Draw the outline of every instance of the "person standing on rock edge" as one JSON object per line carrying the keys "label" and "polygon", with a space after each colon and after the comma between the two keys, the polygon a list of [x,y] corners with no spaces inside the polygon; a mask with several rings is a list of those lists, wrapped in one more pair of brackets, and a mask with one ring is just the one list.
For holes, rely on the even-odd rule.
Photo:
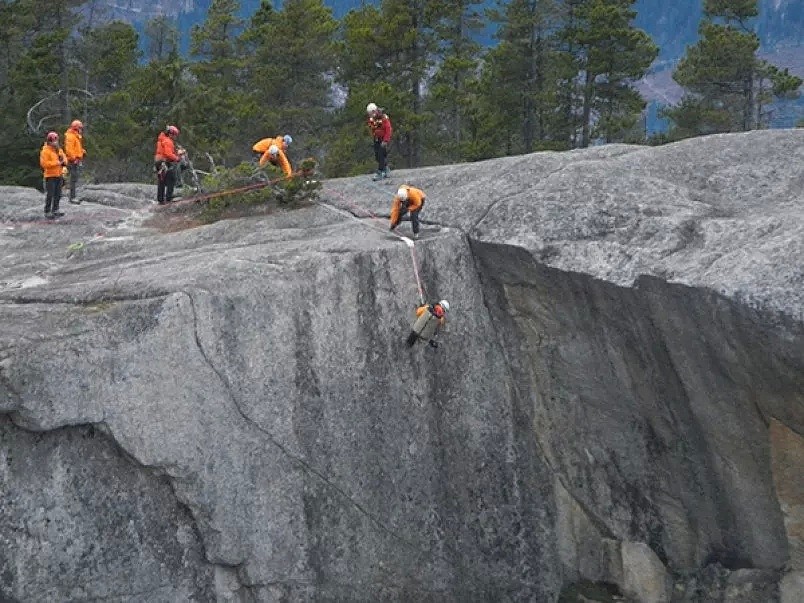
{"label": "person standing on rock edge", "polygon": [[399,187],[393,200],[390,215],[390,230],[394,231],[401,221],[402,217],[409,211],[413,234],[413,239],[417,239],[419,234],[420,229],[419,214],[422,209],[426,199],[425,193],[420,189],[407,185],[403,185]]}
{"label": "person standing on rock edge", "polygon": [[419,306],[416,310],[416,319],[407,340],[407,346],[412,347],[418,339],[428,342],[431,347],[438,348],[438,343],[434,340],[440,330],[446,324],[446,314],[449,310],[449,304],[447,300],[442,300],[434,304],[426,304]]}
{"label": "person standing on rock edge", "polygon": [[59,210],[59,206],[67,161],[67,157],[59,145],[59,137],[57,132],[52,131],[47,134],[45,142],[40,152],[40,166],[43,170],[46,198],[44,212],[46,218],[51,219],[65,215]]}
{"label": "person standing on rock edge", "polygon": [[367,121],[369,129],[373,138],[374,152],[378,165],[377,171],[373,177],[374,182],[391,176],[387,163],[388,149],[391,141],[392,133],[392,125],[390,119],[387,114],[374,103],[368,103],[366,109],[368,117]]}
{"label": "person standing on rock edge", "polygon": [[180,159],[175,146],[175,140],[179,135],[179,129],[173,125],[169,125],[158,135],[154,159],[154,168],[158,178],[157,193],[157,203],[163,205],[172,201],[177,175],[177,165]]}
{"label": "person standing on rock edge", "polygon": [[66,131],[64,137],[65,147],[64,149],[68,164],[69,180],[69,202],[75,204],[80,204],[80,200],[76,196],[76,191],[79,178],[79,173],[82,167],[86,152],[83,145],[83,123],[79,120],[73,120],[70,126]]}

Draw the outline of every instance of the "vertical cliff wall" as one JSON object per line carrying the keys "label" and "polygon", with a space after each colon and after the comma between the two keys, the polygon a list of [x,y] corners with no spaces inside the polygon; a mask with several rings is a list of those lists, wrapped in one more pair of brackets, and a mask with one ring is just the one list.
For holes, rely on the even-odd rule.
{"label": "vertical cliff wall", "polygon": [[606,600],[618,593],[635,601],[796,601],[802,586],[801,450],[804,431],[804,342],[800,317],[801,217],[796,204],[796,174],[771,186],[764,179],[800,152],[795,133],[765,133],[751,137],[719,137],[661,149],[610,147],[581,153],[545,154],[395,174],[423,185],[429,193],[424,234],[414,253],[427,299],[449,298],[453,308],[439,348],[403,346],[418,293],[410,249],[376,222],[331,211],[355,202],[378,213],[387,210],[388,191],[365,178],[328,182],[323,205],[164,235],[143,225],[151,190],[130,185],[86,191],[118,209],[87,200],[59,225],[38,224],[39,196],[23,188],[2,189],[0,243],[0,439],[0,598],[8,600],[181,600],[278,601],[317,600],[515,601]]}

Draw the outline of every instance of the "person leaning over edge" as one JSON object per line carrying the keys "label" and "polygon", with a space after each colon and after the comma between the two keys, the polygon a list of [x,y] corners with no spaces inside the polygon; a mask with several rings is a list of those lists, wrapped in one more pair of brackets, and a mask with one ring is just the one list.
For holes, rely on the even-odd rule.
{"label": "person leaning over edge", "polygon": [[272,137],[266,137],[256,142],[252,147],[252,154],[254,162],[258,163],[261,158],[265,156],[271,146],[276,145],[281,149],[286,152],[289,146],[293,141],[292,137],[288,134]]}
{"label": "person leaning over edge", "polygon": [[407,185],[403,185],[399,187],[393,200],[390,215],[390,230],[394,231],[401,221],[402,217],[409,211],[414,240],[418,238],[420,229],[419,214],[423,208],[426,198],[425,193],[420,189]]}
{"label": "person leaning over edge", "polygon": [[[263,167],[266,163],[270,163],[275,166],[280,168],[286,178],[290,178],[292,175],[292,169],[289,161],[283,149],[277,144],[272,144],[260,159],[259,166]],[[276,143],[279,139],[273,141]]]}

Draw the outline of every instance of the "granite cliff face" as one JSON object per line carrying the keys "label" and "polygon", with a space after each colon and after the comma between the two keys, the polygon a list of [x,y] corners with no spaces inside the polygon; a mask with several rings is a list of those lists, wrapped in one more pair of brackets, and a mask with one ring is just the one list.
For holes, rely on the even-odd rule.
{"label": "granite cliff face", "polygon": [[58,225],[39,220],[41,195],[29,189],[0,187],[0,412],[0,481],[0,598],[13,600],[208,601],[356,600],[509,601],[607,600],[617,592],[634,601],[798,601],[804,594],[804,319],[804,176],[792,168],[804,161],[804,132],[774,131],[692,140],[661,148],[617,146],[395,172],[394,183],[409,182],[428,191],[423,235],[414,252],[428,299],[449,298],[453,309],[439,349],[403,347],[417,293],[411,251],[379,221],[351,216],[386,213],[394,186],[373,184],[367,177],[327,181],[318,206],[165,234],[147,226],[154,188],[144,185],[91,186]]}

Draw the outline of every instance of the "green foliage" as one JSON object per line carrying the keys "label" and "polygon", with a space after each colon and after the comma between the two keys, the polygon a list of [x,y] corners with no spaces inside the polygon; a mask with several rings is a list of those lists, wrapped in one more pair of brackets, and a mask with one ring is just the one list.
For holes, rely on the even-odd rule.
{"label": "green foliage", "polygon": [[[580,146],[587,147],[592,138],[599,137],[608,142],[621,141],[635,125],[644,107],[644,101],[634,87],[634,82],[642,77],[658,54],[658,49],[645,32],[632,26],[632,22],[636,15],[632,8],[635,0],[577,0],[573,2],[571,18],[561,34],[583,75],[581,117],[581,137]],[[593,115],[599,116],[597,122],[593,124]]]}
{"label": "green foliage", "polygon": [[747,21],[758,14],[757,0],[706,0],[705,5],[705,17],[699,26],[700,39],[696,45],[690,47],[672,76],[686,91],[686,96],[677,106],[665,108],[663,114],[674,122],[669,136],[673,139],[712,133],[748,130],[763,126],[766,116],[762,108],[776,97],[796,94],[802,80],[757,57],[759,37],[748,28]]}
{"label": "green foliage", "polygon": [[[213,189],[250,181],[252,174],[238,171],[256,139],[290,133],[294,138],[289,157],[316,156],[328,177],[369,173],[375,165],[365,112],[367,102],[375,102],[390,115],[394,128],[389,160],[392,168],[489,158],[505,154],[586,146],[594,140],[644,142],[641,120],[645,103],[632,84],[643,76],[658,50],[645,33],[633,27],[634,0],[500,0],[495,10],[481,13],[481,0],[384,0],[352,10],[338,23],[323,0],[284,0],[278,9],[266,0],[248,21],[241,20],[238,0],[213,0],[205,21],[193,30],[189,60],[179,56],[178,33],[169,18],[159,17],[146,24],[143,41],[129,25],[97,19],[94,10],[77,10],[89,0],[7,0],[0,4],[0,95],[5,105],[0,117],[0,182],[40,185],[41,177],[37,157],[44,133],[51,128],[62,133],[73,116],[86,122],[87,176],[105,180],[151,180],[154,141],[168,122],[181,127],[180,144],[212,155],[220,166],[237,165],[230,173],[216,171],[206,188]],[[672,133],[649,140],[652,145],[697,134],[761,127],[768,118],[764,107],[775,98],[798,95],[801,79],[756,57],[758,39],[747,26],[758,10],[755,0],[706,0],[700,40],[679,65],[675,78],[688,92],[683,101],[663,113],[674,121]],[[204,210],[224,215],[236,205],[296,204],[314,192],[308,178],[235,199],[221,198]],[[485,51],[473,40],[489,18],[498,24],[498,43]]]}
{"label": "green foliage", "polygon": [[485,25],[478,7],[481,0],[437,0],[427,3],[428,22],[432,24],[437,68],[430,81],[428,98],[425,106],[427,111],[432,114],[431,127],[425,129],[423,141],[428,152],[424,160],[430,159],[434,162],[457,161],[465,158],[465,145],[468,135],[468,124],[466,116],[475,99],[477,91],[477,57],[480,53],[480,46],[473,38]]}
{"label": "green foliage", "polygon": [[[199,220],[205,223],[211,223],[229,216],[241,216],[262,211],[268,211],[275,205],[293,208],[316,200],[322,184],[312,176],[315,169],[315,160],[308,159],[301,162],[300,172],[289,179],[278,178],[267,183],[264,187],[242,192],[214,197],[203,202],[199,216]],[[231,169],[219,168],[212,174],[203,179],[203,189],[211,193],[236,189],[255,184],[255,170],[253,164],[243,162]]]}
{"label": "green foliage", "polygon": [[280,11],[273,10],[267,2],[251,21],[242,38],[248,51],[246,104],[248,108],[248,127],[255,141],[262,137],[290,133],[294,139],[292,153],[306,153],[319,152],[322,145],[322,133],[328,129],[330,121],[332,75],[336,69],[337,47],[335,40],[337,24],[329,8],[320,0],[287,0]]}
{"label": "green foliage", "polygon": [[757,16],[759,13],[756,0],[704,0],[704,16],[709,19],[720,17],[724,18],[727,22],[736,21],[741,24],[747,20]]}

